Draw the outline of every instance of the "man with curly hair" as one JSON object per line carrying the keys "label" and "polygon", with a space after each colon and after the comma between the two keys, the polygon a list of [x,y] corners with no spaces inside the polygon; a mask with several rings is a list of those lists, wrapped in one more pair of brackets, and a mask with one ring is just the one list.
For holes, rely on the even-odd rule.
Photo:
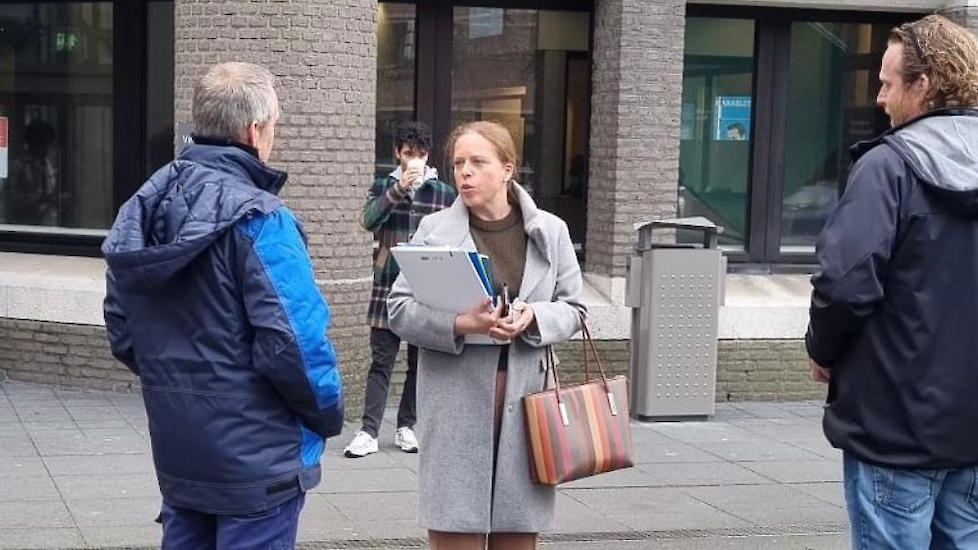
{"label": "man with curly hair", "polygon": [[[374,251],[374,283],[368,310],[368,321],[371,327],[370,341],[372,360],[367,379],[362,425],[344,451],[346,457],[357,458],[378,452],[378,433],[388,395],[390,380],[401,339],[389,329],[386,301],[399,269],[389,249],[396,244],[410,241],[423,217],[451,205],[457,195],[454,188],[439,180],[437,170],[427,165],[432,145],[431,129],[421,122],[404,122],[396,129],[393,154],[399,165],[388,177],[375,181],[369,192],[362,214],[362,226],[374,234],[378,244]],[[407,372],[397,416],[397,427],[394,444],[404,452],[417,453],[419,445],[413,430],[416,417],[415,396],[417,364],[417,347],[409,345],[407,351]]]}
{"label": "man with curly hair", "polygon": [[881,87],[877,101],[891,119],[892,128],[877,138],[853,147],[854,164],[845,192],[820,237],[816,252],[819,268],[812,277],[813,291],[806,342],[813,378],[829,385],[823,424],[827,439],[844,453],[844,487],[854,549],[978,549],[978,357],[978,299],[973,287],[978,279],[978,91],[978,41],[968,30],[942,17],[933,15],[892,29],[880,72]]}

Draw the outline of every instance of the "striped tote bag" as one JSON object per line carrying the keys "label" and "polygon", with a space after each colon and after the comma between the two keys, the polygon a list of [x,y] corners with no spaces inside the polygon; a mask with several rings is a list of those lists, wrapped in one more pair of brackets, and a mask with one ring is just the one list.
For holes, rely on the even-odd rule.
{"label": "striped tote bag", "polygon": [[[586,324],[582,321],[582,337],[585,384],[561,386],[558,379],[552,348],[547,347],[546,372],[552,375],[554,384],[552,388],[523,396],[529,449],[531,478],[535,484],[553,485],[633,466],[635,461],[629,421],[627,380],[625,376],[607,377]],[[591,380],[588,362],[588,344],[593,354],[600,373],[600,379]]]}

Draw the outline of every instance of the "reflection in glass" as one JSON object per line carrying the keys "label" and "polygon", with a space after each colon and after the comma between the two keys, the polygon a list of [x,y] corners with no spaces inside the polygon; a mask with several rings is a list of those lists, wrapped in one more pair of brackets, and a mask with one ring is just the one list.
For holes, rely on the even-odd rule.
{"label": "reflection in glass", "polygon": [[[687,17],[682,100],[678,210],[680,216],[702,216],[725,228],[719,243],[728,249],[743,249],[747,236],[749,165],[752,132],[754,65],[754,20]],[[677,235],[678,242],[699,242],[701,237],[681,233]]]}
{"label": "reflection in glass", "polygon": [[46,231],[75,232],[68,228],[104,230],[112,222],[112,89],[113,85],[112,44],[112,5],[108,3],[63,2],[59,3],[0,4],[0,116],[7,119],[9,133],[7,170],[0,169],[0,224],[28,231],[33,226],[44,226]]}
{"label": "reflection in glass", "polygon": [[415,56],[417,35],[416,30],[416,7],[412,4],[378,3],[377,50],[377,75],[375,177],[384,178],[397,167],[393,154],[395,132],[400,123],[415,120]]}
{"label": "reflection in glass", "polygon": [[885,116],[875,104],[877,76],[890,25],[806,22],[796,22],[792,24],[787,131],[786,129],[782,206],[781,252],[812,252],[818,236],[828,216],[838,202],[839,186],[847,177],[849,166],[848,148],[855,142],[873,137],[887,127]]}
{"label": "reflection in glass", "polygon": [[585,236],[585,201],[588,169],[587,144],[590,107],[588,95],[590,74],[589,43],[589,17],[587,13],[495,8],[455,7],[454,14],[452,77],[452,126],[475,120],[495,120],[506,126],[513,136],[521,159],[520,181],[530,192],[540,207],[558,215],[568,224],[573,242],[580,245]]}
{"label": "reflection in glass", "polygon": [[175,36],[174,3],[167,1],[152,1],[147,4],[146,120],[145,135],[147,146],[146,165],[144,170],[147,177],[159,168],[174,158],[174,45]]}

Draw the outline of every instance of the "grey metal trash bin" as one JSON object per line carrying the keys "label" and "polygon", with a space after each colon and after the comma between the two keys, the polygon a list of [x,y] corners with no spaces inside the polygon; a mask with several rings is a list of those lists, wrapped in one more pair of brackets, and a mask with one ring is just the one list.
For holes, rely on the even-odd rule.
{"label": "grey metal trash bin", "polygon": [[[639,237],[636,253],[630,262],[626,292],[626,305],[633,308],[630,351],[630,406],[633,416],[640,420],[665,420],[707,418],[715,413],[716,361],[718,330],[718,315],[726,266],[725,260],[717,247],[718,234],[723,230],[705,218],[698,217],[647,222],[635,225]],[[657,229],[669,229],[702,232],[702,245],[652,243],[652,232]]]}

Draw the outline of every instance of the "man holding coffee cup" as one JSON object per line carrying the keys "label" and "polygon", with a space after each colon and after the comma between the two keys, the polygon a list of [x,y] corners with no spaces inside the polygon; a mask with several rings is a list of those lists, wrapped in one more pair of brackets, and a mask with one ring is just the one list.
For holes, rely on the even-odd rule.
{"label": "man holding coffee cup", "polygon": [[[370,340],[372,359],[367,378],[362,425],[343,453],[351,459],[378,452],[378,434],[387,398],[391,376],[401,339],[389,330],[386,300],[399,271],[389,249],[401,242],[410,242],[423,216],[450,206],[456,198],[456,190],[438,179],[438,171],[426,165],[432,145],[431,130],[421,122],[406,122],[399,126],[395,134],[394,155],[399,165],[388,177],[377,180],[372,186],[362,214],[362,226],[373,233],[378,243],[374,250],[374,283],[368,310],[368,321],[371,327]],[[418,443],[413,428],[416,419],[415,396],[417,361],[417,347],[408,345],[408,368],[397,416],[397,431],[393,442],[404,452],[418,452]]]}

